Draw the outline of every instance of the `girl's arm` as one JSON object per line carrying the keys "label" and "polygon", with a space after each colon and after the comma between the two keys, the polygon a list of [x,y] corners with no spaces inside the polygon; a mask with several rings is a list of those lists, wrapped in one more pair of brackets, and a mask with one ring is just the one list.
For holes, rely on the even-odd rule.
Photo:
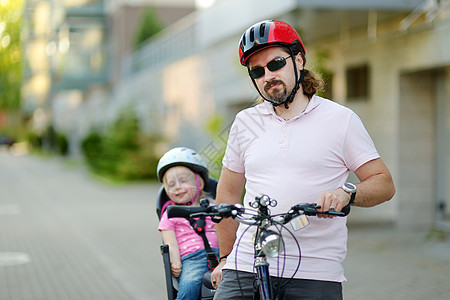
{"label": "girl's arm", "polygon": [[170,258],[172,275],[177,278],[180,276],[182,267],[179,249],[177,240],[176,238],[175,231],[171,230],[162,230],[161,232],[163,240],[164,243],[169,245],[169,254]]}

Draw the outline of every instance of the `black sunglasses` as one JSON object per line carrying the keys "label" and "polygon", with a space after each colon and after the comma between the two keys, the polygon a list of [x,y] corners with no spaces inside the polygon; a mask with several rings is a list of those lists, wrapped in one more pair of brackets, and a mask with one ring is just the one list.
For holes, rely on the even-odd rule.
{"label": "black sunglasses", "polygon": [[[286,59],[290,57],[290,56],[286,57],[282,57],[276,58],[270,61],[266,66],[267,67],[269,71],[273,72],[278,70],[282,68],[287,64]],[[249,71],[249,75],[252,79],[256,79],[262,77],[265,73],[265,67],[259,66],[248,70]]]}

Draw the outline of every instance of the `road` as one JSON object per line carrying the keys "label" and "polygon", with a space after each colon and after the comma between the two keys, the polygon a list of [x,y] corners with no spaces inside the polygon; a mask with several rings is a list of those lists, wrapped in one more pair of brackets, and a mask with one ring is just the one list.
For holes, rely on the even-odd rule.
{"label": "road", "polygon": [[146,183],[142,184],[112,185],[93,178],[88,172],[61,160],[38,158],[31,156],[12,157],[4,148],[0,151],[0,300],[40,299],[51,300],[74,299],[113,300],[136,299],[164,299],[165,295],[161,256],[159,250],[161,238],[157,229],[157,218],[155,212],[155,198],[159,185]]}

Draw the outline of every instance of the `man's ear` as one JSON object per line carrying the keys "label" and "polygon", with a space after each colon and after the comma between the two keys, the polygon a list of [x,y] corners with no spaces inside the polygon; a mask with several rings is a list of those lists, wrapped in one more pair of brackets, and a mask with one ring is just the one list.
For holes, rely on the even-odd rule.
{"label": "man's ear", "polygon": [[303,57],[300,52],[296,55],[295,59],[297,64],[297,67],[300,67],[301,65],[301,69],[298,70],[302,70],[304,67],[304,62]]}

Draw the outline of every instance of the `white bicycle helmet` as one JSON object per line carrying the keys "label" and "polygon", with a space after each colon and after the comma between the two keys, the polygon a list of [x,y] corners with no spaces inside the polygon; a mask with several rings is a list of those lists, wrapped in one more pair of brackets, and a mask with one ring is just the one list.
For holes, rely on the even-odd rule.
{"label": "white bicycle helmet", "polygon": [[206,187],[209,178],[208,175],[208,169],[206,164],[203,160],[201,156],[195,151],[189,148],[183,147],[178,147],[170,150],[164,154],[161,158],[158,163],[157,169],[157,173],[158,179],[162,182],[164,174],[170,167],[177,166],[184,166],[190,169],[195,173],[199,174],[203,179]]}

